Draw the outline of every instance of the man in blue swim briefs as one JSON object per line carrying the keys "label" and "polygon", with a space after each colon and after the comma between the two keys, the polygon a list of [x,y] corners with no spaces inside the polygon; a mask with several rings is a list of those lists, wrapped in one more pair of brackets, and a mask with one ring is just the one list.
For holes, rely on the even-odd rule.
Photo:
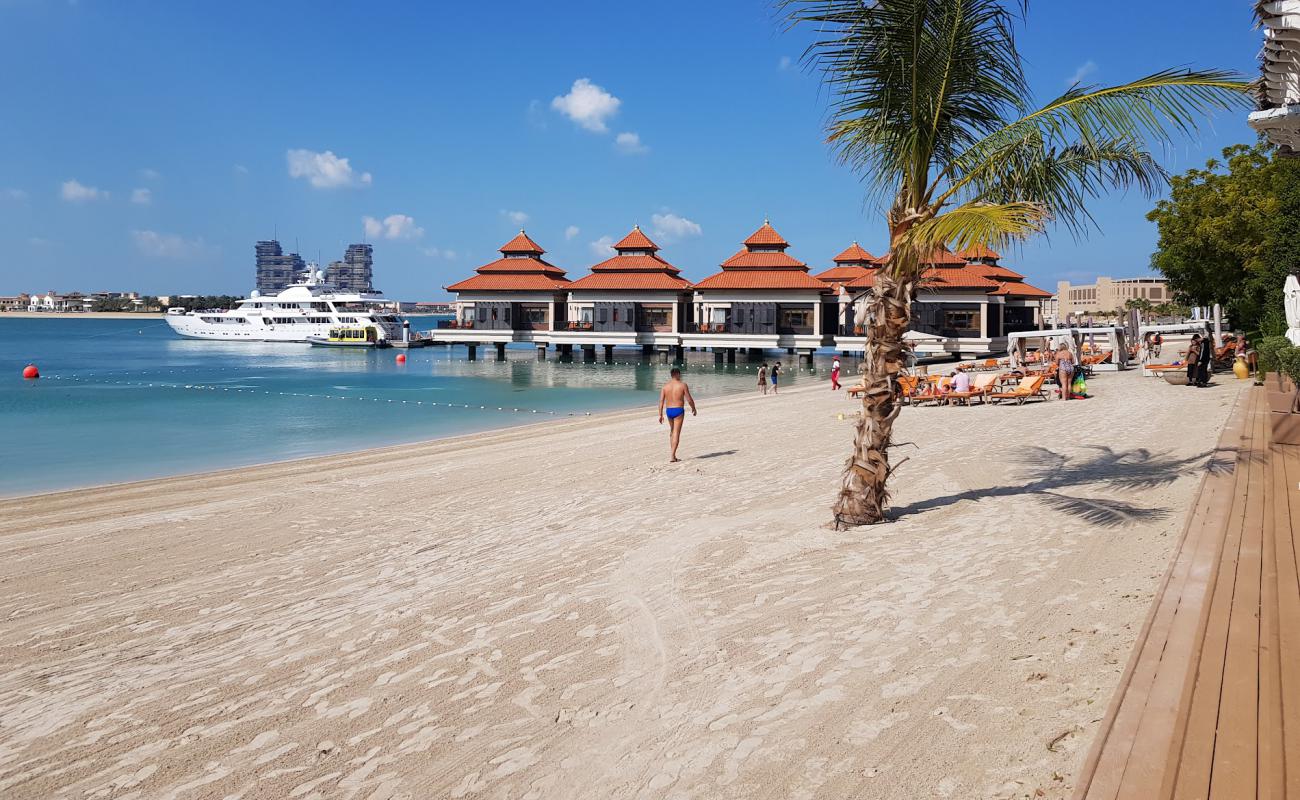
{"label": "man in blue swim briefs", "polygon": [[684,406],[689,403],[692,415],[697,415],[696,406],[687,384],[681,380],[681,370],[674,367],[671,371],[671,379],[662,387],[659,408],[659,423],[663,424],[666,416],[669,422],[670,442],[671,448],[670,463],[680,462],[677,453],[685,411]]}

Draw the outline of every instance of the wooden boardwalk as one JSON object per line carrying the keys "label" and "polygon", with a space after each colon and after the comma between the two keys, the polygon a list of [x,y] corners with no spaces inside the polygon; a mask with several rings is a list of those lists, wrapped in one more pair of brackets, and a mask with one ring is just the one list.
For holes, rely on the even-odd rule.
{"label": "wooden boardwalk", "polygon": [[1300,527],[1300,447],[1272,444],[1264,389],[1254,388],[1241,393],[1174,557],[1082,773],[1076,796],[1081,800],[1205,800],[1300,799],[1300,581],[1297,570]]}

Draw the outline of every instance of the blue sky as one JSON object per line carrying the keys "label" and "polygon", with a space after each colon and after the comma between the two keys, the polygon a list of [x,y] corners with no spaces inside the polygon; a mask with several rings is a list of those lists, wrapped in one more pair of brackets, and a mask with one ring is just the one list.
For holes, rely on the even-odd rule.
{"label": "blue sky", "polygon": [[[486,261],[522,225],[573,278],[597,261],[601,237],[620,238],[635,222],[659,238],[666,257],[693,279],[710,274],[767,215],[792,245],[792,254],[820,270],[854,238],[879,253],[886,237],[880,212],[865,205],[856,177],[833,160],[823,141],[825,99],[818,78],[799,69],[802,36],[781,31],[766,0],[456,4],[446,3],[169,2],[0,0],[0,292],[137,289],[148,293],[245,292],[252,286],[253,242],[277,233],[287,247],[327,263],[364,236],[375,245],[376,282],[387,294],[405,299],[440,299],[443,287]],[[1260,40],[1247,1],[1193,0],[1177,6],[1098,0],[1086,5],[1038,0],[1019,39],[1037,95],[1048,100],[1078,74],[1087,82],[1117,82],[1171,66],[1219,67],[1254,75]],[[1155,238],[1146,198],[1111,196],[1092,206],[1102,230],[1077,243],[1063,230],[1025,245],[1004,260],[1047,289],[1058,281],[1145,274]],[[1160,156],[1173,172],[1200,165],[1228,143],[1254,141],[1242,115],[1220,116],[1195,140]]]}

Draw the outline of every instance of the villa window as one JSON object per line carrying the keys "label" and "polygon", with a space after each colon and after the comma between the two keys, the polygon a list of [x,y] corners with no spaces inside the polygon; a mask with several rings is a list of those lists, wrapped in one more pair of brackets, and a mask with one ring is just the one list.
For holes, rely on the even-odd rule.
{"label": "villa window", "polygon": [[654,330],[670,330],[670,309],[667,307],[643,306],[641,310],[643,328]]}
{"label": "villa window", "polygon": [[810,328],[813,323],[813,309],[781,309],[781,327],[793,329],[798,328]]}
{"label": "villa window", "polygon": [[522,309],[524,319],[523,321],[528,323],[543,324],[546,322],[546,311],[545,307],[526,306]]}
{"label": "villa window", "polygon": [[979,328],[979,312],[975,310],[945,310],[943,328],[962,330],[974,330]]}

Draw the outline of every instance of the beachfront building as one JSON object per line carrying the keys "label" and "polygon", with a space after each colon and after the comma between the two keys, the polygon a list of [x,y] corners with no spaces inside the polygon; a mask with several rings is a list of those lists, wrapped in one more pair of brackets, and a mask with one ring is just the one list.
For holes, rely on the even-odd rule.
{"label": "beachfront building", "polygon": [[449,328],[439,330],[439,339],[468,345],[471,359],[475,357],[476,345],[490,343],[496,346],[498,357],[504,357],[505,344],[512,342],[538,342],[544,348],[552,331],[565,329],[567,318],[567,292],[570,282],[564,270],[543,260],[544,250],[521,229],[519,234],[500,248],[501,257],[476,269],[475,275],[444,288],[458,296],[453,304],[454,318]]}
{"label": "beachfront building", "polygon": [[853,330],[852,295],[847,286],[855,281],[865,281],[867,286],[879,265],[878,259],[863,248],[854,240],[851,245],[833,259],[834,266],[814,276],[828,286],[823,295],[822,308],[823,332],[833,336]]}
{"label": "beachfront building", "polygon": [[[980,247],[955,253],[940,247],[927,257],[916,291],[911,328],[917,335],[917,354],[924,356],[951,354],[969,357],[1005,350],[1007,335],[1013,332],[1036,329],[1042,325],[1041,303],[1052,295],[1025,282],[1023,275],[1000,264],[1000,255],[987,248]],[[867,300],[879,269],[888,265],[891,256],[887,254],[836,290],[839,324],[835,337],[835,348],[849,352],[865,350],[865,330],[854,323],[858,310]]]}
{"label": "beachfront building", "polygon": [[73,292],[63,295],[50,291],[44,294],[31,295],[28,299],[27,311],[32,312],[61,313],[89,311],[93,300],[78,292]]}
{"label": "beachfront building", "polygon": [[0,296],[0,312],[23,312],[27,311],[30,304],[30,296],[25,293],[13,296]]}
{"label": "beachfront building", "polygon": [[1154,306],[1169,302],[1173,299],[1166,280],[1152,277],[1146,278],[1115,279],[1100,276],[1093,285],[1073,285],[1066,281],[1059,281],[1056,295],[1058,318],[1063,321],[1092,314],[1122,312],[1129,300],[1142,299]]}
{"label": "beachfront building", "polygon": [[646,353],[656,350],[664,353],[681,350],[680,338],[691,297],[689,282],[681,277],[678,269],[659,255],[660,248],[638,226],[613,246],[614,255],[590,268],[590,274],[573,281],[567,287],[567,322],[549,337],[549,341],[563,351],[575,345],[581,347],[586,360],[594,359],[596,345],[603,346],[606,360],[612,360],[613,347],[623,345],[640,345]]}
{"label": "beachfront building", "polygon": [[691,323],[682,334],[683,346],[712,346],[716,352],[725,351],[730,360],[734,360],[735,349],[742,348],[801,350],[808,359],[823,342],[822,325],[822,301],[828,285],[811,275],[806,265],[787,254],[788,244],[766,219],[761,227],[744,240],[742,249],[721,264],[721,271],[694,284]]}

